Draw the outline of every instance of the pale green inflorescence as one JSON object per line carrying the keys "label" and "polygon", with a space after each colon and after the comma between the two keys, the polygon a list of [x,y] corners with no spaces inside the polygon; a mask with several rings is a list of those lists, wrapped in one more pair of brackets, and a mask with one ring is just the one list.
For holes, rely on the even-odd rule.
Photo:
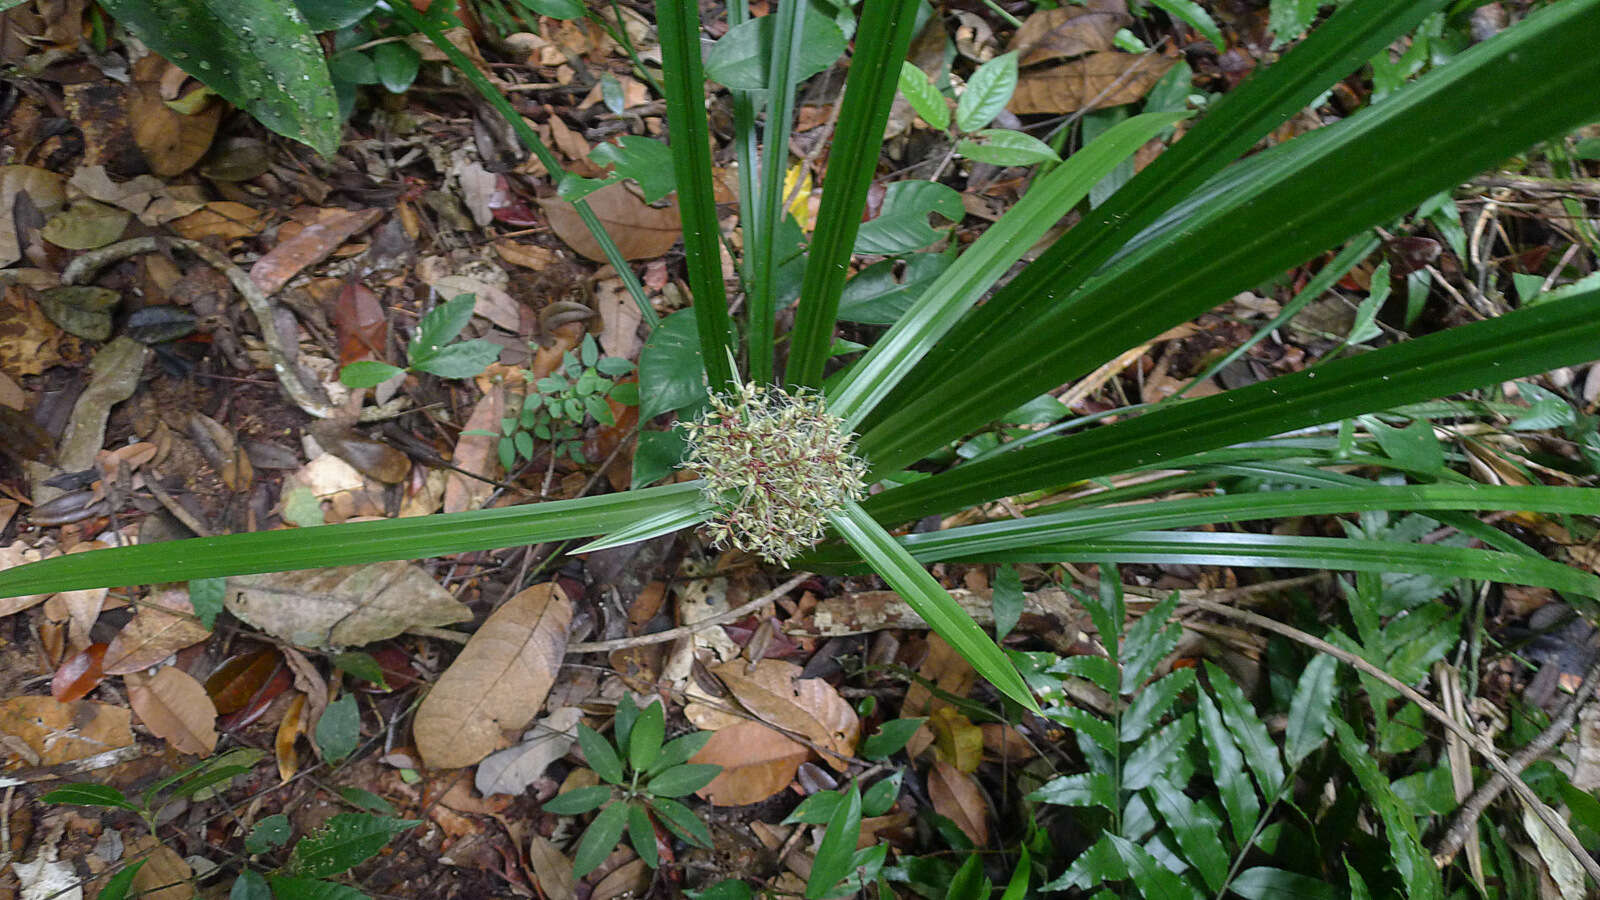
{"label": "pale green inflorescence", "polygon": [[827,412],[822,396],[805,389],[793,395],[775,387],[747,384],[710,397],[710,409],[696,421],[683,423],[688,441],[687,467],[703,479],[705,495],[717,510],[708,527],[716,545],[744,550],[778,565],[816,544],[826,533],[829,513],[863,495],[867,464],[853,453],[852,436],[839,418]]}

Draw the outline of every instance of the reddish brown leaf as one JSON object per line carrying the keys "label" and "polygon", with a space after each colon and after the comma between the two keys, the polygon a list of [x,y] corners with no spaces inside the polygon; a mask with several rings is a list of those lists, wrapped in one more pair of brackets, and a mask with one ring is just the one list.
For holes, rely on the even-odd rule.
{"label": "reddish brown leaf", "polygon": [[1152,55],[1138,55],[1116,52],[1097,52],[1055,67],[1024,73],[1007,108],[1018,114],[1064,114],[1086,109],[1098,109],[1131,103],[1141,99],[1174,64],[1174,60]]}
{"label": "reddish brown leaf", "polygon": [[341,365],[364,359],[384,360],[388,323],[377,294],[359,283],[349,282],[343,286],[336,300],[332,317],[338,340]]}
{"label": "reddish brown leaf", "polygon": [[[250,653],[237,655],[223,663],[205,682],[205,688],[220,714],[230,714],[245,708],[260,695],[283,667],[277,651],[272,648],[265,648]],[[278,692],[287,687],[288,675],[285,671],[284,686],[279,688]]]}
{"label": "reddish brown leaf", "polygon": [[691,763],[721,765],[723,771],[696,794],[716,806],[745,805],[762,801],[785,789],[793,780],[800,764],[812,755],[810,748],[759,722],[742,722],[715,732],[705,746],[691,759]]}
{"label": "reddish brown leaf", "polygon": [[197,755],[209,755],[215,748],[218,736],[215,728],[216,710],[201,684],[176,666],[165,666],[153,676],[133,672],[125,676],[131,706],[142,722],[153,734],[166,740],[179,752]]}
{"label": "reddish brown leaf", "polygon": [[280,243],[254,263],[250,270],[251,279],[263,293],[270,295],[275,293],[300,271],[325,259],[349,238],[368,229],[382,218],[383,212],[380,208],[354,211],[342,211],[325,221],[307,226],[292,237]]}
{"label": "reddish brown leaf", "polygon": [[52,679],[51,694],[58,701],[67,703],[84,697],[98,685],[104,676],[103,661],[108,645],[104,643],[94,643],[82,651],[66,659],[58,669]]}
{"label": "reddish brown leaf", "polygon": [[[617,183],[598,190],[585,198],[614,240],[625,259],[652,259],[663,255],[681,238],[682,226],[676,201],[664,208],[650,207],[624,184]],[[588,231],[574,206],[564,201],[555,198],[539,201],[555,233],[576,252],[594,261],[605,263],[606,259],[598,243]]]}
{"label": "reddish brown leaf", "polygon": [[927,783],[929,798],[935,811],[951,820],[980,848],[986,846],[988,837],[987,808],[974,777],[941,760],[937,760],[928,775]]}

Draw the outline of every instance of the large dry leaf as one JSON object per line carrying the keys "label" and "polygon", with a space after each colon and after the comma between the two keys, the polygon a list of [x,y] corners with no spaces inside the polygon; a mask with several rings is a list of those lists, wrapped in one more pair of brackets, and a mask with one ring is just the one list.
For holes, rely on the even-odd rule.
{"label": "large dry leaf", "polygon": [[540,889],[547,900],[576,900],[575,881],[573,874],[573,863],[549,840],[535,833],[530,840],[528,856]]}
{"label": "large dry leaf", "polygon": [[[447,475],[443,509],[447,514],[480,508],[494,490],[492,480],[498,473],[497,441],[505,406],[505,386],[496,386],[485,393],[479,400],[464,427],[455,449],[452,462],[456,468],[482,477],[475,478],[454,469]],[[489,434],[473,434],[475,430]]]}
{"label": "large dry leaf", "polygon": [[951,820],[980,848],[986,846],[988,837],[987,808],[974,777],[941,760],[937,760],[928,775],[927,782],[929,798],[935,811]]}
{"label": "large dry leaf", "polygon": [[197,163],[209,150],[225,107],[222,103],[212,100],[190,116],[180,113],[164,102],[157,83],[141,82],[133,85],[129,95],[129,118],[132,123],[134,140],[157,176],[168,177],[179,175]]}
{"label": "large dry leaf", "polygon": [[740,806],[762,801],[785,789],[792,782],[799,767],[811,754],[810,748],[759,722],[743,722],[715,732],[705,746],[691,759],[690,763],[720,765],[723,772],[695,794],[716,806]]}
{"label": "large dry leaf", "polygon": [[[37,549],[30,547],[20,539],[7,546],[0,546],[0,571],[40,560],[43,556]],[[29,608],[43,602],[53,595],[46,593],[0,599],[0,617],[5,617]]]}
{"label": "large dry leaf", "polygon": [[[587,196],[588,203],[614,240],[625,259],[652,259],[664,255],[682,236],[682,226],[676,199],[663,209],[648,205],[624,184],[616,182]],[[598,243],[584,225],[575,207],[564,201],[552,198],[539,201],[555,233],[576,252],[599,263],[607,261]]]}
{"label": "large dry leaf", "polygon": [[829,764],[844,772],[860,734],[859,719],[850,705],[832,686],[822,679],[800,677],[802,669],[793,663],[775,659],[762,659],[753,666],[737,659],[713,669],[739,702],[763,721],[805,736],[820,746],[828,748],[840,755],[823,754]]}
{"label": "large dry leaf", "polygon": [[178,752],[201,756],[209,755],[215,748],[218,736],[215,729],[216,709],[202,684],[174,665],[161,668],[153,677],[134,672],[125,676],[130,704],[142,723],[155,735],[164,739]]}
{"label": "large dry leaf", "polygon": [[475,776],[475,787],[484,796],[495,794],[522,794],[533,781],[541,777],[549,765],[567,754],[577,739],[577,726],[583,712],[575,707],[562,707],[534,723],[534,727],[524,734],[522,743],[490,755],[479,764]]}
{"label": "large dry leaf", "polygon": [[189,880],[193,873],[188,863],[174,850],[146,833],[127,839],[125,854],[126,860],[141,859],[147,860],[133,878],[131,895],[148,900],[190,900],[198,896]]}
{"label": "large dry leaf", "polygon": [[140,604],[134,617],[111,642],[105,657],[104,670],[107,675],[123,675],[155,666],[179,650],[205,640],[212,633],[195,618],[186,585],[180,584],[161,588],[152,593]]}
{"label": "large dry leaf", "polygon": [[1015,114],[1064,114],[1086,109],[1098,109],[1127,104],[1142,99],[1176,61],[1150,54],[1136,55],[1117,52],[1098,52],[1059,66],[1024,73],[1007,107]]}
{"label": "large dry leaf", "polygon": [[440,626],[470,619],[472,614],[419,566],[399,560],[366,565],[231,578],[225,605],[239,619],[297,645],[307,647],[360,646],[393,637],[414,626]]}
{"label": "large dry leaf", "polygon": [[527,588],[490,615],[419,706],[413,728],[416,747],[426,763],[433,768],[455,768],[475,764],[504,745],[503,730],[524,730],[540,710],[564,658],[573,611],[570,599],[552,582]]}
{"label": "large dry leaf", "polygon": [[132,745],[135,738],[131,731],[131,712],[126,708],[89,700],[61,703],[48,696],[22,696],[0,701],[0,758],[19,758],[29,766],[49,766],[86,758]]}
{"label": "large dry leaf", "polygon": [[1132,20],[1127,14],[1113,11],[1093,11],[1077,6],[1065,6],[1052,9],[1040,9],[1026,19],[1010,41],[1008,50],[1020,51],[1020,65],[1027,66],[1054,59],[1083,55],[1088,53],[1113,50],[1115,32]]}
{"label": "large dry leaf", "polygon": [[[917,674],[951,696],[966,697],[971,690],[977,677],[969,662],[938,635],[928,635],[928,652]],[[931,715],[935,710],[952,706],[918,681],[909,686],[901,706],[901,716],[908,718]],[[906,748],[908,754],[913,760],[934,742],[934,734],[925,722],[914,734]]]}

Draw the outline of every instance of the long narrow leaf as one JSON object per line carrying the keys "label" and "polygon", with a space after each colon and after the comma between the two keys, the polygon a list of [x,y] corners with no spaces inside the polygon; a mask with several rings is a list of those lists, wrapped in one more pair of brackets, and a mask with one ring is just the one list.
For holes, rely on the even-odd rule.
{"label": "long narrow leaf", "polygon": [[864,4],[829,157],[841,163],[830,170],[824,185],[816,226],[811,240],[791,342],[786,378],[791,385],[813,387],[819,386],[830,347],[837,310],[868,191],[877,168],[865,162],[878,158],[902,63],[909,48],[919,0],[876,0]]}
{"label": "long narrow leaf", "polygon": [[[1362,228],[1403,213],[1433,193],[1451,187],[1537,141],[1566,132],[1600,115],[1600,94],[1588,88],[1600,80],[1600,55],[1589,52],[1588,35],[1600,32],[1600,0],[1573,0],[1543,9],[1350,119],[1309,133],[1248,161],[1249,181],[1234,177],[1227,195],[1202,189],[1208,200],[1150,230],[1151,237],[1063,301],[1032,305],[1024,325],[993,335],[977,354],[943,369],[940,390],[897,396],[898,407],[868,425],[860,449],[883,471],[898,468],[1008,409],[1093,368],[1111,353],[1133,346],[1296,264]],[[1052,285],[1027,271],[1015,281],[1046,297]]]}
{"label": "long narrow leaf", "polygon": [[830,409],[853,428],[956,323],[986,290],[1060,219],[1064,211],[1086,196],[1092,187],[1162,129],[1186,117],[1186,113],[1154,113],[1137,116],[1116,125],[1032,186],[1025,196],[956,260],[846,375],[830,394]]}
{"label": "long narrow leaf", "polygon": [[678,506],[637,520],[627,526],[570,551],[574,555],[592,552],[647,540],[701,524],[709,518],[713,512],[711,504],[702,497],[684,496]]}
{"label": "long narrow leaf", "polygon": [[706,372],[713,389],[733,384],[735,375],[728,360],[732,329],[721,271],[720,230],[716,214],[707,116],[704,103],[705,80],[702,68],[697,4],[692,0],[664,0],[656,6],[674,171],[684,232],[686,260],[696,322]]}
{"label": "long narrow leaf", "polygon": [[904,521],[1021,492],[1176,459],[1199,452],[1462,391],[1592,359],[1600,339],[1600,291],[1593,291],[1447,331],[1210,397],[1193,400],[1140,417],[999,456],[874,496],[864,504],[881,522]]}
{"label": "long narrow leaf", "polygon": [[0,572],[0,597],[103,586],[120,586],[224,576],[416,558],[591,536],[619,529],[641,519],[679,508],[687,498],[697,500],[701,486],[695,481],[612,495],[459,513],[251,533],[107,549],[58,557]]}
{"label": "long narrow leaf", "polygon": [[1006,655],[922,566],[854,502],[850,502],[840,511],[829,516],[833,526],[906,601],[931,628],[942,637],[997,689],[1030,710],[1039,711],[1030,691]]}

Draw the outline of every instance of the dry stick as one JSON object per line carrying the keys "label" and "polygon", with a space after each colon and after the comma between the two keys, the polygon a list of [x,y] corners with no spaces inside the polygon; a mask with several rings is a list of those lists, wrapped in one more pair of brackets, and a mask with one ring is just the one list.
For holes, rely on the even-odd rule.
{"label": "dry stick", "polygon": [[1186,601],[1190,605],[1203,610],[1249,623],[1255,627],[1274,632],[1326,654],[1357,669],[1390,687],[1406,699],[1416,704],[1427,715],[1455,734],[1482,757],[1574,856],[1591,878],[1600,884],[1600,864],[1586,850],[1567,824],[1539,799],[1499,754],[1490,742],[1461,724],[1417,691],[1366,660],[1307,633],[1264,616],[1195,597]]}
{"label": "dry stick", "polygon": [[567,644],[568,653],[607,652],[669,642],[715,626],[735,621],[775,601],[812,576],[810,572],[802,572],[795,575],[771,591],[738,607],[691,624],[641,636],[596,642],[578,642]]}
{"label": "dry stick", "polygon": [[144,486],[171,514],[198,536],[209,537],[214,534],[209,527],[177,502],[159,483],[161,475],[153,466],[147,473]]}
{"label": "dry stick", "polygon": [[[1582,706],[1600,690],[1600,661],[1588,671],[1579,688],[1567,701],[1546,729],[1507,760],[1506,765],[1512,772],[1519,773],[1552,749],[1574,726]],[[1459,807],[1449,828],[1440,841],[1433,857],[1440,868],[1450,863],[1472,833],[1481,814],[1510,785],[1507,777],[1497,773],[1477,788]]]}
{"label": "dry stick", "polygon": [[[176,246],[193,254],[223,274],[243,297],[257,321],[275,371],[284,389],[300,408],[313,417],[325,419],[334,418],[338,411],[333,407],[316,400],[300,380],[294,367],[280,341],[267,295],[258,288],[246,272],[221,253],[197,241],[168,237],[142,237],[127,240],[82,254],[70,263],[61,276],[62,283],[68,285],[85,281],[105,266],[130,256],[161,251]],[[399,413],[403,401],[392,401],[388,404],[361,410],[360,421],[374,421],[393,417]]]}

